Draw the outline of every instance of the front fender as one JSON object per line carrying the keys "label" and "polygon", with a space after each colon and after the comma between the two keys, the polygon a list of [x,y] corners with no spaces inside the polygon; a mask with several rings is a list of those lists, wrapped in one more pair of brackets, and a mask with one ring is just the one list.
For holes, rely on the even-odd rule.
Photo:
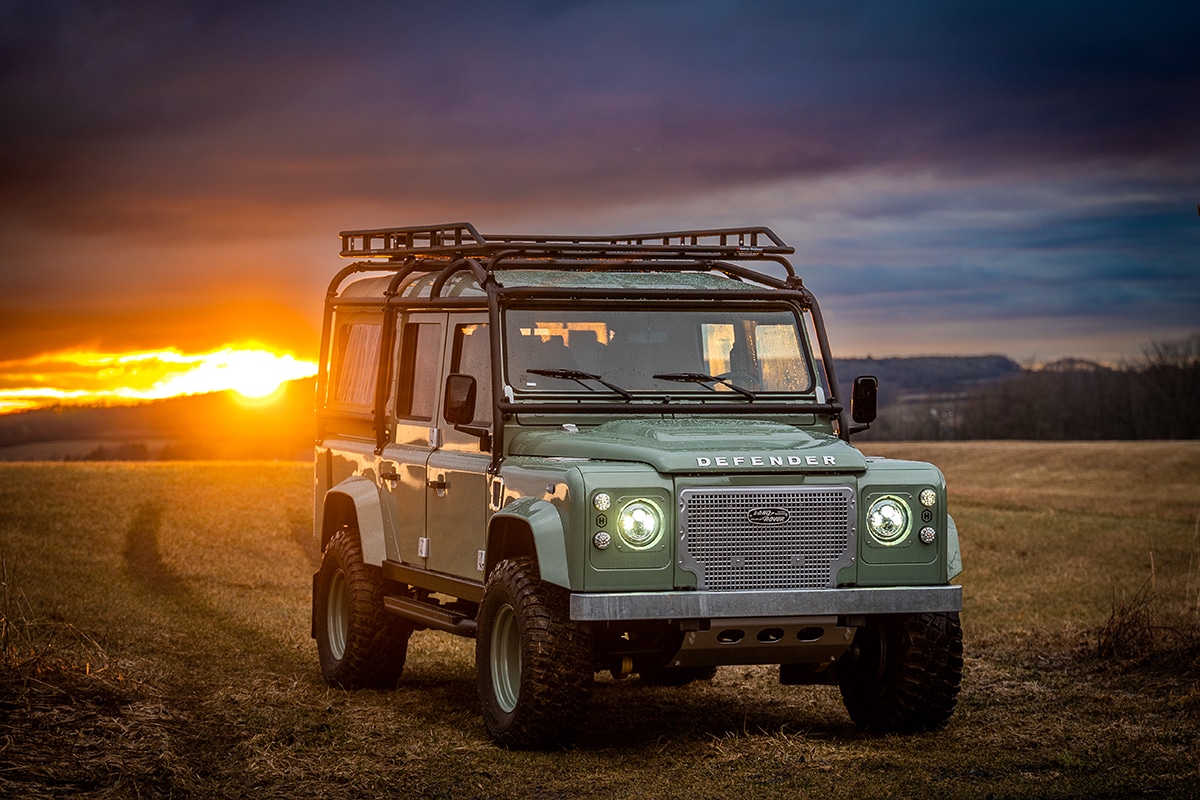
{"label": "front fender", "polygon": [[346,479],[329,490],[325,497],[322,526],[322,549],[337,529],[348,522],[345,518],[347,509],[352,509],[359,533],[364,564],[381,565],[385,558],[385,528],[382,503],[378,487],[373,481],[358,475]]}
{"label": "front fender", "polygon": [[[565,537],[561,517],[555,505],[540,498],[526,497],[512,501],[493,515],[492,526],[514,523],[525,526],[530,534],[542,580],[566,588],[571,588]],[[493,561],[493,553],[488,553],[489,571]],[[502,554],[498,553],[494,558],[498,561]]]}
{"label": "front fender", "polygon": [[956,524],[951,516],[947,516],[948,527],[947,556],[947,581],[961,573],[963,569],[957,529]]}

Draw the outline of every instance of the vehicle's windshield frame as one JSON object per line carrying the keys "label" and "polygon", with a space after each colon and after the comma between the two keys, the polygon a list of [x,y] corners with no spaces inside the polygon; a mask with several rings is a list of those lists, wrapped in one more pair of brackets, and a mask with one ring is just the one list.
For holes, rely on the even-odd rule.
{"label": "vehicle's windshield frame", "polygon": [[[585,307],[578,302],[540,301],[528,297],[500,308],[502,338],[504,395],[524,405],[575,397],[582,401],[642,401],[739,403],[761,401],[823,402],[823,371],[814,355],[813,328],[809,310],[796,303],[777,299],[742,298],[703,302],[590,298]],[[587,316],[616,314],[628,321],[670,314],[689,314],[693,319],[678,330],[686,339],[689,328],[697,334],[696,340],[684,343],[684,352],[672,352],[672,361],[649,361],[643,373],[622,363],[619,369],[609,364],[608,373],[594,372],[573,361],[567,364],[568,325],[588,326]],[[760,384],[766,372],[787,372],[786,379],[772,374],[770,385],[744,385],[751,395],[725,386],[650,379],[654,373],[707,372],[718,356],[710,350],[713,332],[709,329],[705,343],[699,335],[700,325],[727,326],[743,348],[750,347],[746,384]],[[513,335],[520,329],[528,336],[534,322],[560,322],[529,320],[529,314],[559,315],[563,333],[545,335],[544,344],[559,339],[558,356],[528,355],[529,361],[516,362],[514,358],[522,345]],[[795,353],[783,358],[760,357],[763,341],[757,337],[758,327],[780,326],[785,318],[790,335],[781,334]],[[575,372],[580,374],[532,382],[525,373],[532,371]],[[681,365],[689,355],[696,370],[684,370]],[[739,332],[732,328],[734,323],[751,322]],[[727,366],[733,366],[734,353],[726,353]],[[604,381],[579,377],[585,374],[599,375]],[[724,374],[743,374],[738,370],[726,368]],[[711,317],[711,322],[697,319],[698,314]],[[638,344],[631,338],[626,344]]]}

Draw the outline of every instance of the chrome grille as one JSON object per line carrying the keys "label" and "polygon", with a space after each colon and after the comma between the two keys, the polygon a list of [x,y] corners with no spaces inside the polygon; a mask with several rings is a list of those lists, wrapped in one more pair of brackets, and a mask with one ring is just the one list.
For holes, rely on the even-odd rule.
{"label": "chrome grille", "polygon": [[692,488],[680,491],[679,554],[682,567],[697,574],[700,589],[719,591],[773,589],[809,589],[834,587],[838,570],[853,563],[855,507],[854,492],[850,487],[827,487]]}

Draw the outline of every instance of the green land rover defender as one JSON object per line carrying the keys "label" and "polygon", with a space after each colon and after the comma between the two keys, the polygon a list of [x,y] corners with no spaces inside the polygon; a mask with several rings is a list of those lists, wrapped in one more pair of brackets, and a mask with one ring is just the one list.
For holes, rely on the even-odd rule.
{"label": "green land rover defender", "polygon": [[670,686],[712,678],[720,665],[778,665],[782,684],[837,684],[853,723],[871,732],[920,732],[943,728],[954,711],[962,670],[960,555],[942,474],[931,464],[866,457],[848,441],[875,418],[876,380],[856,378],[849,405],[841,395],[819,306],[786,257],[795,252],[767,228],[678,231],[628,236],[481,235],[470,223],[343,232],[340,255],[354,260],[334,276],[326,296],[317,395],[315,534],[324,557],[313,582],[312,630],[325,680],[343,688],[394,686],[401,675],[411,632],[428,628],[475,639],[478,698],[488,733],[503,746],[525,748],[561,747],[581,728],[596,672]]}

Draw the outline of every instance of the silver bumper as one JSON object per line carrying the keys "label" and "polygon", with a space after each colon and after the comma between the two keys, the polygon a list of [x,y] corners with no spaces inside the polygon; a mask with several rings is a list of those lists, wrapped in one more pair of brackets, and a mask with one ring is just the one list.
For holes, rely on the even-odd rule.
{"label": "silver bumper", "polygon": [[921,587],[891,587],[813,590],[722,592],[681,591],[571,594],[570,618],[577,621],[746,618],[911,613],[960,611],[962,607],[962,587],[957,585]]}

